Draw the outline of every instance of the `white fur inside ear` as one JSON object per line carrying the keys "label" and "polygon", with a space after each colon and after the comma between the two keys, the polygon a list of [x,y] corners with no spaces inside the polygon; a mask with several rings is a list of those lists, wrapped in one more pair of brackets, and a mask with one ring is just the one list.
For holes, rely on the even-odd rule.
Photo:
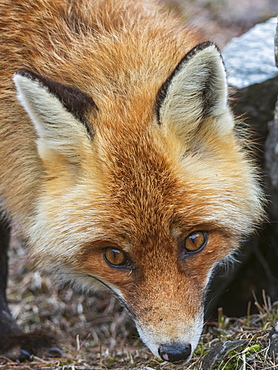
{"label": "white fur inside ear", "polygon": [[[191,56],[179,65],[172,77],[167,88],[165,97],[160,107],[159,114],[161,123],[176,131],[179,136],[183,136],[194,133],[197,129],[200,122],[206,118],[211,117],[218,117],[222,115],[226,115],[229,111],[228,102],[228,93],[225,68],[220,54],[215,45],[211,44],[203,49],[198,50]],[[222,131],[231,130],[233,126],[233,121],[229,120],[223,123]]]}
{"label": "white fur inside ear", "polygon": [[82,143],[84,144],[84,140],[88,141],[88,137],[87,132],[83,124],[76,119],[63,105],[58,98],[49,92],[46,86],[38,81],[19,74],[14,74],[14,80],[18,94],[18,98],[24,108],[30,117],[33,123],[39,138],[37,142],[40,155],[46,155],[47,151],[54,150],[67,157],[75,157]]}

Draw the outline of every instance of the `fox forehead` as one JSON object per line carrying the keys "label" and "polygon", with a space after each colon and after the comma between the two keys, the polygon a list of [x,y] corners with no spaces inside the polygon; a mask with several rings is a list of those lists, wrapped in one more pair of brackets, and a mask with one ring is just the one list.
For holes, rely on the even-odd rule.
{"label": "fox forehead", "polygon": [[[206,161],[201,162],[190,153],[185,158],[179,145],[163,135],[157,123],[152,120],[147,124],[142,124],[135,127],[129,124],[127,128],[123,123],[114,129],[110,129],[106,136],[97,130],[93,145],[97,153],[98,157],[87,163],[88,167],[87,173],[90,173],[90,166],[97,162],[101,168],[99,181],[104,184],[107,199],[105,203],[110,215],[110,222],[105,225],[107,233],[109,229],[116,229],[118,235],[124,235],[126,231],[130,238],[137,241],[153,237],[157,238],[163,233],[179,233],[180,229],[187,232],[197,227],[226,227],[223,217],[224,211],[219,215],[220,204],[226,194],[225,184],[220,190],[219,182],[224,175],[213,176],[211,172],[211,167],[207,168]],[[219,170],[216,165],[215,172]],[[230,204],[226,204],[227,210]],[[227,182],[233,180],[226,179]]]}

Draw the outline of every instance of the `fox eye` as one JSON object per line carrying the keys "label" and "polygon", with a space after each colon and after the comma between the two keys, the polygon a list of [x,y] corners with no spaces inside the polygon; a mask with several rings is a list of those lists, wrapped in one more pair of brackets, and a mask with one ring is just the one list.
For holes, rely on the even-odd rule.
{"label": "fox eye", "polygon": [[184,243],[184,247],[187,253],[195,253],[200,251],[206,246],[208,239],[208,233],[203,231],[197,231],[188,235],[185,239]]}
{"label": "fox eye", "polygon": [[104,251],[104,260],[110,265],[114,267],[126,267],[128,263],[128,260],[126,254],[122,251],[118,249],[111,247],[107,247]]}

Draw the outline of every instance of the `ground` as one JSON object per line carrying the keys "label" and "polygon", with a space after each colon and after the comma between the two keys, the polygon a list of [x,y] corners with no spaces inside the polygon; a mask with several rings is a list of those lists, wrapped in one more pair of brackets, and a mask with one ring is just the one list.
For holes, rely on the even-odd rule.
{"label": "ground", "polygon": [[[98,370],[102,369],[167,370],[178,370],[185,369],[184,365],[174,365],[158,361],[140,341],[134,326],[127,313],[115,298],[109,294],[105,294],[89,296],[75,292],[69,287],[62,288],[55,284],[50,278],[42,276],[37,272],[33,272],[29,267],[26,249],[18,241],[13,240],[10,256],[12,273],[9,286],[9,297],[10,307],[18,323],[27,333],[36,330],[43,330],[54,335],[58,340],[58,345],[62,352],[57,358],[35,357],[22,363],[14,362],[0,356],[0,369],[26,370],[30,369],[41,370]],[[262,370],[278,368],[277,361],[270,356],[270,334],[273,326],[278,316],[278,302],[271,303],[265,296],[263,306],[258,305],[258,315],[248,315],[244,318],[227,318],[219,308],[218,320],[206,323],[200,342],[187,368],[192,370],[229,369],[251,369]]]}
{"label": "ground", "polygon": [[[62,358],[52,359],[35,357],[32,362],[18,363],[0,357],[0,369],[55,369],[59,370],[90,369],[165,369],[184,369],[184,366],[176,366],[161,362],[154,358],[141,342],[128,315],[115,298],[109,295],[87,296],[75,292],[69,287],[59,288],[49,277],[43,277],[37,272],[31,271],[26,250],[18,241],[14,240],[10,253],[11,271],[9,285],[9,301],[13,314],[22,328],[27,331],[42,329],[52,333],[59,338],[60,347],[63,351]],[[190,369],[278,369],[277,360],[270,357],[269,334],[278,316],[278,304],[269,302],[264,296],[264,306],[258,306],[258,314],[254,316],[247,316],[241,319],[226,318],[220,309],[218,321],[207,323],[199,345],[188,367]],[[178,8],[181,17],[199,29],[207,39],[214,41],[222,48],[230,39],[243,33],[255,24],[265,20],[278,13],[278,0],[243,0],[239,1],[229,0],[205,0],[187,1],[186,5],[182,0],[166,0],[169,6]],[[235,344],[228,350],[217,350],[223,354],[213,366],[210,362],[209,355],[205,356],[213,346],[218,345],[222,342]]]}

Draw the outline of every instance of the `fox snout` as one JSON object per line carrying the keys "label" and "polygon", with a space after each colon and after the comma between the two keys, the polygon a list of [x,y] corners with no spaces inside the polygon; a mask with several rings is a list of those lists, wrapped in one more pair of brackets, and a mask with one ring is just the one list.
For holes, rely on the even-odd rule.
{"label": "fox snout", "polygon": [[[143,342],[147,345],[154,355],[163,360],[173,363],[180,363],[187,362],[191,357],[195,349],[201,334],[203,321],[200,321],[200,325],[197,325],[194,331],[192,332],[187,331],[185,327],[182,340],[181,336],[179,339],[164,338],[159,340],[159,334],[154,339],[152,335],[148,335],[137,325],[137,329]],[[177,331],[180,331],[184,326],[184,322],[181,322]]]}
{"label": "fox snout", "polygon": [[152,322],[152,317],[148,318],[144,317],[138,321],[135,319],[138,332],[142,340],[155,356],[165,361],[176,363],[186,362],[190,359],[198,343],[202,331],[203,323],[203,311],[202,304],[198,307],[200,310],[195,317],[190,317],[186,308],[180,312],[176,312],[166,305],[165,316],[165,321],[162,317]]}
{"label": "fox snout", "polygon": [[169,362],[178,363],[186,360],[190,358],[192,351],[192,347],[190,343],[173,343],[169,344],[161,344],[158,349],[159,356],[164,360]]}
{"label": "fox snout", "polygon": [[[179,272],[178,264],[174,264],[174,257],[170,268],[164,267],[164,272],[162,267],[158,265],[158,258],[154,261],[150,271],[145,264],[145,277],[141,277],[132,291],[128,289],[123,294],[123,298],[131,313],[136,324],[138,332],[142,340],[154,355],[165,361],[176,363],[185,362],[189,360],[198,343],[203,327],[203,304],[205,292],[205,286],[208,278],[209,270],[203,280],[197,279],[189,279],[189,275]],[[168,260],[170,263],[171,259],[169,254]]]}

